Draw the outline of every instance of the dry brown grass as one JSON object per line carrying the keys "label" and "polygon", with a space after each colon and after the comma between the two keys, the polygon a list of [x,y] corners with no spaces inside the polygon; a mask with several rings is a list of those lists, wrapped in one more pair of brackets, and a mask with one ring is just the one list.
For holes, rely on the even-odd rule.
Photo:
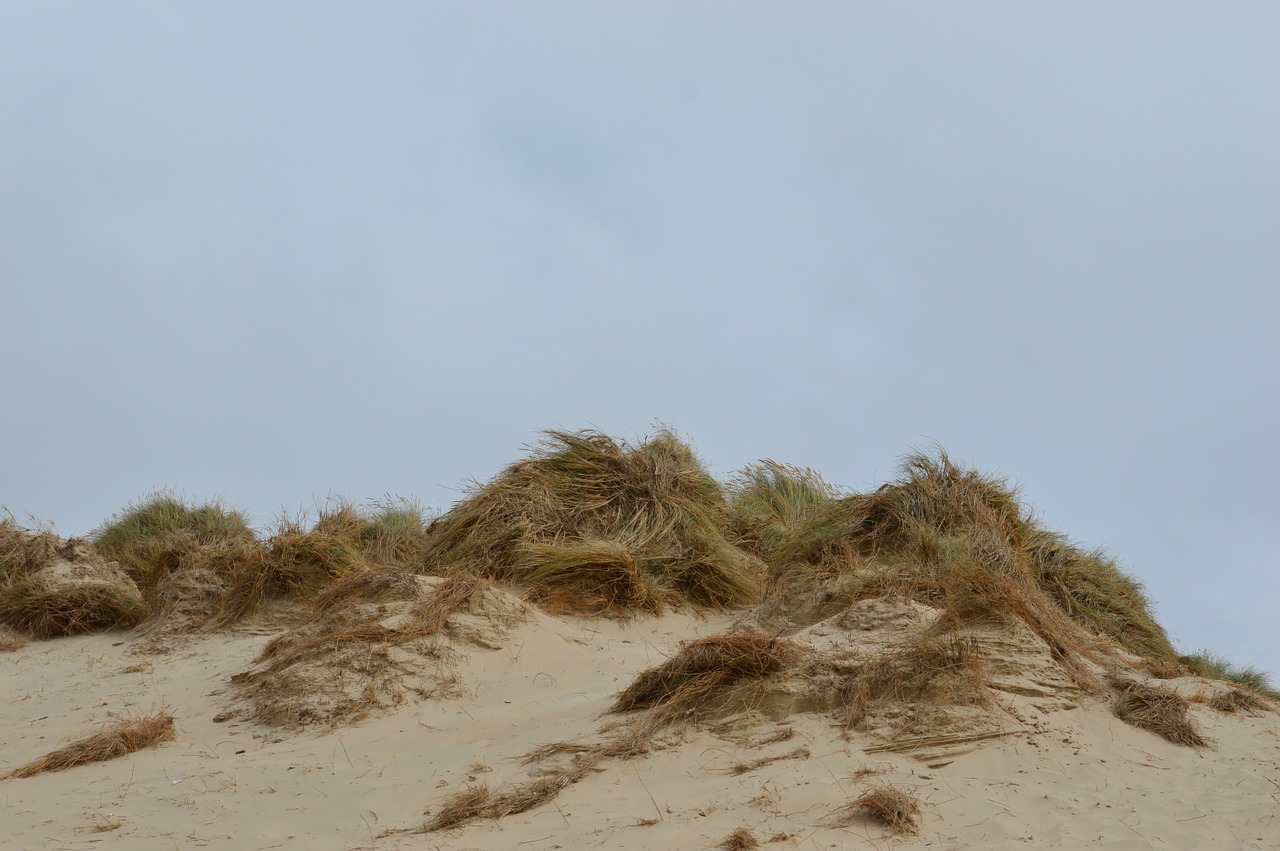
{"label": "dry brown grass", "polygon": [[673,589],[662,587],[645,574],[632,554],[624,545],[610,541],[580,541],[567,543],[536,543],[527,545],[523,550],[524,580],[530,584],[529,599],[552,612],[625,617],[636,611],[658,615],[681,598]]}
{"label": "dry brown grass", "polygon": [[20,634],[4,626],[0,626],[0,652],[13,652],[24,648],[28,643],[26,639]]}
{"label": "dry brown grass", "polygon": [[809,748],[801,747],[786,753],[760,758],[749,762],[736,764],[730,768],[730,774],[737,775],[750,772],[769,765],[779,761],[795,759],[808,759],[811,755]]}
{"label": "dry brown grass", "polygon": [[859,724],[875,706],[884,703],[910,703],[913,708],[948,705],[983,706],[992,704],[983,664],[975,644],[961,636],[936,637],[925,633],[896,652],[866,663],[856,671],[843,693],[846,726],[851,728]]}
{"label": "dry brown grass", "polygon": [[1275,711],[1273,706],[1267,701],[1251,691],[1238,688],[1230,688],[1205,701],[1207,705],[1216,710],[1224,713],[1231,714],[1240,711],[1251,713],[1266,711]]}
{"label": "dry brown grass", "polygon": [[60,771],[82,764],[112,759],[175,739],[174,717],[163,711],[154,715],[120,719],[102,731],[74,742],[4,775],[4,779],[29,777],[45,772]]}
{"label": "dry brown grass", "polygon": [[1175,679],[1191,675],[1191,671],[1184,665],[1178,662],[1161,659],[1143,658],[1139,664],[1146,673],[1157,679]]}
{"label": "dry brown grass", "polygon": [[[265,646],[257,661],[270,661],[268,666],[255,674],[254,678],[270,677],[331,647],[359,645],[395,645],[440,633],[450,615],[466,602],[483,581],[459,576],[443,580],[427,593],[419,594],[417,580],[411,575],[393,569],[375,568],[351,574],[335,583],[313,602],[313,619],[301,628],[273,639]],[[378,615],[361,612],[358,603],[403,593],[415,599],[406,615],[390,626],[382,623]]]}
{"label": "dry brown grass", "polygon": [[760,842],[748,828],[738,828],[728,835],[718,846],[723,851],[747,851],[760,847]]}
{"label": "dry brown grass", "polygon": [[487,786],[474,785],[450,798],[434,816],[415,832],[424,833],[453,829],[483,818],[497,819],[527,811],[554,799],[564,789],[582,779],[593,767],[595,760],[588,757],[579,759],[572,767],[555,775],[491,790]]}
{"label": "dry brown grass", "polygon": [[763,678],[799,661],[804,655],[799,646],[785,639],[756,633],[743,633],[712,636],[684,644],[677,654],[661,665],[643,672],[617,697],[610,711],[623,712],[649,708],[657,717],[670,718],[687,715],[715,705],[734,685]]}
{"label": "dry brown grass", "polygon": [[1120,719],[1133,726],[1150,731],[1176,744],[1199,747],[1209,744],[1189,716],[1189,702],[1173,690],[1155,685],[1120,680],[1114,683],[1118,691],[1112,707],[1113,713]]}
{"label": "dry brown grass", "polygon": [[527,459],[512,465],[430,525],[422,570],[444,574],[463,568],[497,580],[527,584],[533,597],[557,610],[616,616],[631,611],[659,611],[672,601],[682,600],[698,606],[726,607],[758,599],[763,564],[726,539],[728,515],[722,486],[707,472],[691,449],[669,431],[661,430],[634,447],[595,431],[549,432]]}
{"label": "dry brown grass", "polygon": [[0,621],[40,639],[80,634],[118,627],[131,627],[141,622],[147,615],[147,607],[131,588],[116,588],[103,585],[49,586],[33,576],[27,576],[0,587]]}
{"label": "dry brown grass", "polygon": [[46,529],[31,529],[20,526],[12,516],[0,517],[0,583],[12,578],[33,573],[60,554],[65,543],[54,533]]}
{"label": "dry brown grass", "polygon": [[101,558],[86,540],[74,538],[65,540],[48,530],[23,528],[10,518],[0,518],[0,624],[42,639],[135,625],[147,616],[147,606],[131,582]]}
{"label": "dry brown grass", "polygon": [[899,834],[912,834],[917,833],[921,808],[918,800],[911,792],[888,784],[872,786],[845,808],[843,815],[846,820],[860,815],[868,817],[884,825]]}
{"label": "dry brown grass", "polygon": [[1153,620],[1139,585],[1098,552],[1087,552],[1039,525],[1006,481],[959,467],[940,449],[931,455],[916,453],[906,456],[899,477],[869,494],[839,495],[811,471],[770,463],[748,470],[729,486],[734,526],[742,543],[770,563],[770,598],[778,603],[834,577],[849,578],[842,591],[845,604],[897,592],[942,609],[950,626],[973,620],[1024,620],[1050,647],[1083,687],[1097,688],[1076,657],[1094,651],[1097,632],[1143,656],[1171,660],[1177,658],[1162,629]]}

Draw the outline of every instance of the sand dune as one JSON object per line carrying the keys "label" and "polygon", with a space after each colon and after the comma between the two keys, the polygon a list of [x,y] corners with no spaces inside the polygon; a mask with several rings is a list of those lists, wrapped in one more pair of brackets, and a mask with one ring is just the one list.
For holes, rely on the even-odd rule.
{"label": "sand dune", "polygon": [[[895,734],[910,706],[881,706],[875,723],[847,731],[818,675],[793,672],[759,683],[710,715],[665,726],[652,736],[652,751],[629,759],[605,758],[542,807],[441,832],[414,833],[457,792],[480,784],[497,789],[549,776],[572,756],[526,766],[519,759],[549,742],[595,743],[607,738],[611,703],[638,674],[669,659],[684,641],[730,630],[742,616],[672,614],[623,622],[547,615],[527,608],[521,623],[487,646],[443,633],[453,684],[447,694],[413,695],[352,724],[287,730],[226,716],[244,701],[231,677],[253,667],[266,642],[284,629],[260,619],[219,634],[189,637],[165,653],[147,652],[143,638],[113,632],[39,642],[0,656],[5,690],[1,771],[8,771],[120,715],[165,708],[177,718],[177,740],[123,758],[1,783],[7,848],[331,847],[336,848],[714,848],[742,828],[766,847],[942,847],[1273,848],[1279,846],[1280,717],[1273,712],[1221,712],[1195,702],[1192,716],[1212,744],[1201,749],[1176,745],[1114,717],[1108,694],[1090,695],[1064,677],[1028,630],[977,633],[974,641],[1004,663],[989,679],[999,705],[981,710],[985,720],[939,718]],[[909,639],[913,609],[890,599],[871,601],[798,634],[794,640],[825,654],[855,658]],[[921,806],[918,834],[902,836],[846,808],[873,784],[889,784],[914,793]],[[1164,683],[1188,694],[1226,690],[1223,685],[1186,677]]]}

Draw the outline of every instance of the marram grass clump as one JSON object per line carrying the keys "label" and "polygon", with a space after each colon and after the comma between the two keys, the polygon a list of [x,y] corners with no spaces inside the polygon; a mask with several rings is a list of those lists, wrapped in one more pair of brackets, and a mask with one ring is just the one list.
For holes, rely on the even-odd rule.
{"label": "marram grass clump", "polygon": [[84,585],[51,585],[32,575],[9,582],[0,588],[0,621],[35,638],[43,639],[80,634],[119,627],[132,627],[142,622],[148,613],[146,605],[133,589],[102,584]]}
{"label": "marram grass clump", "polygon": [[10,518],[0,519],[0,623],[37,638],[43,639],[136,625],[146,617],[148,610],[135,585],[113,565],[108,564],[82,539],[63,539],[48,530],[23,528]]}
{"label": "marram grass clump", "polygon": [[1175,691],[1161,686],[1121,680],[1115,683],[1117,694],[1112,706],[1113,712],[1120,719],[1133,726],[1148,730],[1173,743],[1195,747],[1203,747],[1209,743],[1189,715],[1189,702]]}
{"label": "marram grass clump", "polygon": [[161,613],[177,608],[192,608],[186,580],[199,575],[203,587],[197,597],[205,597],[204,589],[213,588],[216,600],[197,616],[215,625],[232,622],[258,605],[263,598],[268,570],[266,552],[243,514],[216,502],[199,505],[189,504],[170,493],[157,493],[124,511],[94,531],[92,538],[95,548],[106,558],[117,562],[135,582],[153,609]]}
{"label": "marram grass clump", "polygon": [[511,465],[428,527],[428,542],[421,569],[431,572],[472,571],[499,581],[522,583],[553,610],[617,616],[632,611],[659,612],[676,600],[707,607],[728,607],[758,599],[763,564],[726,538],[728,515],[723,487],[707,472],[692,450],[670,431],[660,431],[634,446],[591,430],[576,432],[550,431],[527,459]]}
{"label": "marram grass clump", "polygon": [[741,543],[769,563],[772,598],[835,577],[845,577],[848,602],[897,592],[942,608],[951,623],[1019,618],[1033,628],[1065,664],[1092,646],[1096,632],[1143,656],[1171,660],[1177,657],[1164,632],[1154,620],[1139,585],[1098,552],[1084,552],[1064,538],[1041,527],[1005,480],[962,468],[939,448],[933,455],[917,452],[905,457],[899,477],[869,494],[839,495],[811,471],[770,462],[748,470],[730,485],[732,524]]}

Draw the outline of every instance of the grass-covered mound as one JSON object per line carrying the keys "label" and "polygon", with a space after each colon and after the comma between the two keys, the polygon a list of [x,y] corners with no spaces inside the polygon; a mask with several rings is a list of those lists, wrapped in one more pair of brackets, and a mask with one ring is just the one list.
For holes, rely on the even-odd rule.
{"label": "grass-covered mound", "polygon": [[1154,621],[1140,586],[1100,553],[1083,551],[1061,536],[1042,528],[1005,481],[960,467],[939,449],[933,456],[917,452],[906,457],[898,478],[868,494],[839,495],[811,471],[770,463],[747,469],[731,486],[733,525],[741,541],[769,563],[772,595],[779,600],[824,583],[841,588],[836,605],[896,592],[944,609],[949,624],[978,620],[1022,619],[1064,660],[1091,644],[1091,634],[1100,633],[1139,655],[1168,661],[1177,656],[1162,628]]}
{"label": "grass-covered mound", "polygon": [[158,493],[130,507],[95,530],[91,538],[98,551],[107,558],[118,562],[143,592],[154,614],[170,615],[196,625],[230,623],[261,603],[269,583],[268,555],[243,514],[216,502],[194,505],[167,493]]}
{"label": "grass-covered mound", "polygon": [[532,596],[554,609],[619,616],[635,610],[658,612],[679,600],[706,607],[728,607],[757,599],[762,563],[726,539],[728,512],[723,486],[708,473],[692,450],[672,432],[663,430],[633,446],[595,431],[549,432],[527,459],[512,464],[430,526],[423,568],[441,574],[462,568],[496,580],[528,585]]}
{"label": "grass-covered mound", "polygon": [[120,563],[143,591],[155,612],[187,627],[221,626],[236,621],[271,598],[311,596],[351,573],[372,564],[410,568],[420,561],[426,538],[423,511],[415,502],[391,499],[362,509],[340,499],[321,509],[314,524],[304,518],[283,517],[265,544],[253,531],[246,515],[217,503],[193,504],[163,492],[134,505],[94,532],[94,543],[99,551]]}
{"label": "grass-covered mound", "polygon": [[[50,531],[25,529],[8,517],[0,520],[0,623],[36,638],[48,638],[136,625],[147,615],[147,608],[136,586],[116,565],[107,563],[87,542],[77,539],[64,540]],[[21,647],[19,636],[7,631],[3,643],[7,650]]]}
{"label": "grass-covered mound", "polygon": [[389,498],[366,507],[359,507],[345,500],[335,500],[319,510],[315,523],[308,525],[306,518],[282,518],[268,542],[269,559],[278,587],[298,592],[314,591],[362,566],[371,565],[409,569],[421,566],[427,542],[423,507],[411,500]]}

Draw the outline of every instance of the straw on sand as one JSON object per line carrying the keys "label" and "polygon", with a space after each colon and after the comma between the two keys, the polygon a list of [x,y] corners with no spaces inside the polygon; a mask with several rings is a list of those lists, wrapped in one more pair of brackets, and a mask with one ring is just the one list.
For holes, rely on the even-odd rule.
{"label": "straw on sand", "polygon": [[45,772],[60,771],[86,763],[110,760],[175,738],[174,716],[163,711],[151,716],[123,718],[100,732],[78,740],[6,774],[3,779],[31,777]]}

